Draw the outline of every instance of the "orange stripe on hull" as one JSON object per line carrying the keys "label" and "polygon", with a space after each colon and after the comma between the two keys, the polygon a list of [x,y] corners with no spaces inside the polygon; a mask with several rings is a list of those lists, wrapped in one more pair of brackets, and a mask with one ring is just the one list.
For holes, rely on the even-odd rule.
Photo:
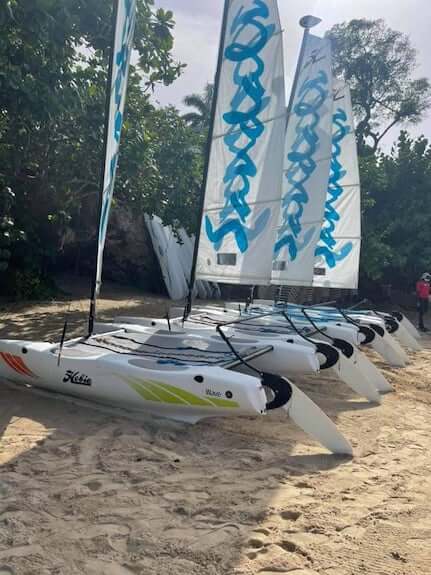
{"label": "orange stripe on hull", "polygon": [[37,377],[25,364],[22,359],[18,356],[0,351],[0,355],[6,364],[18,374],[23,375],[30,377]]}
{"label": "orange stripe on hull", "polygon": [[14,358],[19,366],[24,371],[31,377],[36,377],[34,373],[27,367],[22,358],[18,356],[14,356]]}

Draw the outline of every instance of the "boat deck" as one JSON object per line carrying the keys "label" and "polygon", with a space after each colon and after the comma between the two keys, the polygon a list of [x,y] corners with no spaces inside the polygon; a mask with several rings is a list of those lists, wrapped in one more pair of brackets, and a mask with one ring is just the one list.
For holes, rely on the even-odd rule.
{"label": "boat deck", "polygon": [[124,331],[119,333],[101,334],[63,347],[62,358],[91,357],[99,353],[106,355],[110,353],[127,356],[131,364],[141,367],[148,366],[149,363],[156,363],[158,367],[163,366],[217,366],[227,368],[233,368],[240,364],[242,360],[246,361],[256,358],[273,350],[271,345],[257,345],[243,346],[235,353],[222,341],[218,342],[186,336],[179,338],[174,336],[169,343],[169,336],[155,334],[150,336],[137,333],[129,333]]}

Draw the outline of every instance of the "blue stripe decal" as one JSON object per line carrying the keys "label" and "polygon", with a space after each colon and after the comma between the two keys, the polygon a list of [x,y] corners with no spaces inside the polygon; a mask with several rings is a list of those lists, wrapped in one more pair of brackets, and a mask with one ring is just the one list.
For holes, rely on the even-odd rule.
{"label": "blue stripe decal", "polygon": [[343,261],[351,252],[353,248],[352,242],[347,242],[337,250],[335,249],[337,242],[333,235],[336,229],[336,225],[340,220],[340,215],[333,204],[337,202],[342,195],[344,190],[340,182],[346,174],[340,161],[343,140],[352,131],[351,127],[347,125],[347,116],[344,110],[339,107],[333,116],[333,124],[335,128],[333,136],[333,146],[331,164],[331,171],[328,189],[328,195],[325,206],[325,219],[320,236],[320,242],[316,249],[315,254],[317,258],[319,256],[324,258],[327,266],[330,268],[336,267],[337,263]]}
{"label": "blue stripe decal", "polygon": [[[215,224],[209,216],[205,215],[205,233],[218,252],[226,235],[233,234],[240,253],[246,253],[250,244],[262,233],[271,217],[271,208],[264,208],[255,219],[254,227],[246,224],[253,211],[247,203],[247,197],[258,170],[250,155],[267,127],[260,121],[260,116],[270,103],[270,98],[260,80],[265,70],[265,63],[259,55],[266,46],[276,30],[275,24],[266,22],[271,15],[265,0],[254,0],[251,7],[247,9],[242,5],[233,18],[229,33],[231,41],[226,47],[224,53],[225,60],[236,63],[232,80],[237,89],[230,103],[231,109],[223,114],[223,120],[230,127],[223,139],[226,149],[234,157],[227,167],[223,178],[225,205],[218,215],[218,223]],[[240,35],[249,30],[257,31],[247,44],[241,43]],[[244,64],[251,62],[253,71],[243,75]],[[244,111],[244,104],[248,104],[248,108]]]}

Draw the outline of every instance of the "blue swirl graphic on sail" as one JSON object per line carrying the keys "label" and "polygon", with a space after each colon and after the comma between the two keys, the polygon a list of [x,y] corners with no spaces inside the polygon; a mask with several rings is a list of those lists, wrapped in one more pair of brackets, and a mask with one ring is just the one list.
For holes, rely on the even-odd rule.
{"label": "blue swirl graphic on sail", "polygon": [[103,245],[106,234],[110,205],[111,205],[115,175],[118,159],[120,138],[123,121],[123,112],[121,109],[122,98],[127,85],[127,80],[128,64],[132,47],[134,29],[136,13],[136,4],[135,0],[124,0],[124,20],[122,26],[120,47],[114,55],[113,64],[113,73],[115,77],[113,84],[114,100],[115,110],[112,135],[115,143],[111,150],[111,157],[106,159],[109,164],[109,177],[105,183],[105,188],[103,192],[102,209],[100,220],[99,235],[99,243]]}
{"label": "blue swirl graphic on sail", "polygon": [[351,127],[347,125],[347,113],[339,107],[333,116],[333,123],[334,129],[332,143],[331,171],[329,181],[327,199],[325,205],[325,220],[320,235],[320,241],[315,252],[315,256],[324,258],[327,266],[330,268],[336,267],[337,263],[344,260],[351,252],[353,248],[353,242],[347,242],[340,248],[336,250],[337,241],[333,235],[336,229],[336,225],[340,220],[340,215],[334,205],[342,195],[344,190],[340,182],[346,174],[340,161],[343,140],[351,131]]}
{"label": "blue swirl graphic on sail", "polygon": [[[299,120],[296,127],[296,138],[287,157],[290,163],[285,175],[290,187],[282,199],[282,223],[278,232],[278,238],[274,247],[275,259],[282,248],[287,247],[290,261],[295,261],[298,255],[310,242],[315,232],[315,227],[309,229],[301,236],[303,230],[302,219],[304,212],[304,206],[310,202],[306,184],[314,172],[317,165],[314,158],[320,146],[319,137],[316,130],[321,120],[320,112],[329,95],[328,82],[328,77],[325,71],[320,70],[313,79],[307,78],[303,83],[298,92],[298,101],[293,108],[290,121],[294,121],[295,117]],[[312,54],[312,58],[316,61],[316,54]]]}
{"label": "blue swirl graphic on sail", "polygon": [[[237,89],[230,103],[230,110],[223,114],[223,119],[229,128],[223,139],[226,148],[233,157],[226,169],[223,179],[224,189],[224,206],[219,215],[219,221],[216,227],[207,214],[205,218],[205,231],[215,250],[219,250],[225,237],[233,233],[238,248],[242,254],[247,251],[250,243],[258,237],[265,228],[271,216],[271,209],[267,207],[255,218],[254,226],[246,225],[252,211],[247,202],[247,197],[251,189],[253,179],[257,174],[258,170],[251,156],[252,152],[265,130],[265,126],[258,116],[269,106],[270,100],[261,81],[266,66],[260,54],[274,34],[276,25],[263,22],[269,18],[270,12],[264,0],[254,0],[253,6],[246,11],[242,5],[234,16],[229,33],[232,39],[230,44],[226,46],[224,53],[226,60],[236,64],[232,79]],[[244,32],[249,33],[251,28],[257,31],[248,43],[242,43],[240,37]],[[243,75],[242,70],[245,64],[250,71]]]}

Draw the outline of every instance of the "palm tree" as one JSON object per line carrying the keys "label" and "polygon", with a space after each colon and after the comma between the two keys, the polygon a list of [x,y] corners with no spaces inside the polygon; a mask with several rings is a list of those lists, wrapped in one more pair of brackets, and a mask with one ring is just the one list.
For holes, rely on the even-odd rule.
{"label": "palm tree", "polygon": [[184,120],[192,127],[200,131],[208,130],[210,121],[211,108],[214,90],[214,84],[207,83],[202,94],[192,94],[185,97],[183,101],[185,105],[195,109],[197,111],[189,112],[183,115]]}

